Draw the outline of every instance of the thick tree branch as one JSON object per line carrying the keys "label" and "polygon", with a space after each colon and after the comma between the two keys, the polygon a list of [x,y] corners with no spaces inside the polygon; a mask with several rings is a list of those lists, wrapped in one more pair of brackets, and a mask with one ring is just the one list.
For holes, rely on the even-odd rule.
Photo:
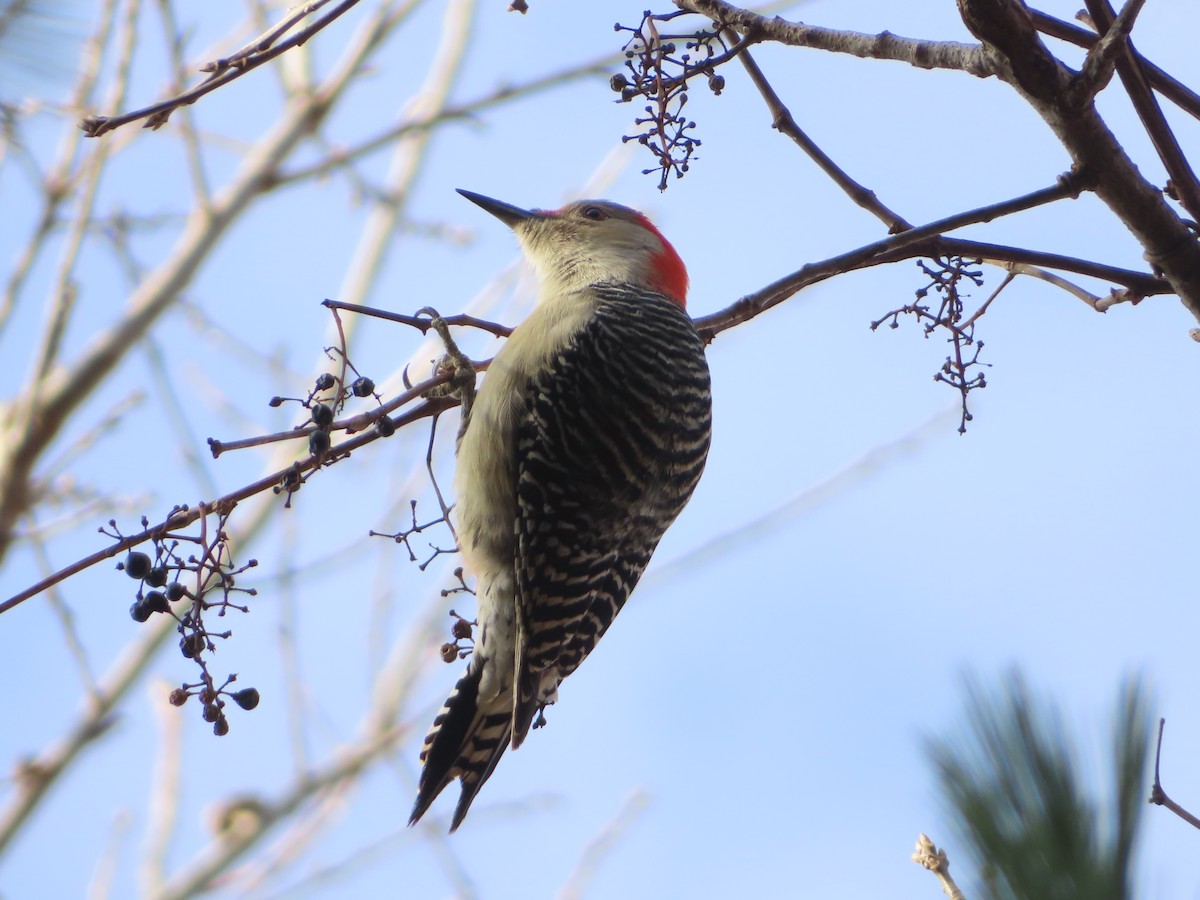
{"label": "thick tree branch", "polygon": [[951,69],[986,78],[995,74],[981,47],[957,42],[909,39],[886,32],[870,35],[836,29],[823,28],[761,15],[732,5],[721,0],[673,0],[679,9],[704,15],[720,25],[729,27],[756,40],[766,40],[784,44],[852,55],[857,57],[901,61],[922,69]]}
{"label": "thick tree branch", "polygon": [[[1134,25],[1145,0],[1129,0],[1119,16],[1114,20],[1109,15],[1108,22],[1102,30],[1100,40],[1090,48],[1080,72],[1080,81],[1093,95],[1099,92],[1110,80],[1120,58],[1125,55],[1128,36]],[[1106,3],[1096,6],[1108,7]]]}
{"label": "thick tree branch", "polygon": [[[1151,86],[1193,117],[1200,118],[1200,96],[1195,92],[1153,63],[1147,60],[1131,47],[1130,51],[1142,67]],[[1040,32],[1084,48],[1091,48],[1100,39],[1095,33],[1036,10],[1030,10],[1031,19]]]}
{"label": "thick tree branch", "polygon": [[1114,21],[1108,0],[1088,0],[1089,12],[1098,29],[1104,33],[1103,42],[1112,36],[1113,60],[1118,74],[1170,178],[1174,194],[1194,220],[1200,220],[1200,184],[1149,86],[1145,71],[1128,37],[1128,30],[1132,25],[1132,18],[1140,4],[1130,1]]}
{"label": "thick tree branch", "polygon": [[1078,92],[1079,78],[1055,59],[1040,39],[1026,6],[1018,0],[958,0],[959,10],[969,30],[985,44],[1001,78],[1016,88],[1048,124],[1078,165],[1095,176],[1094,191],[1134,235],[1145,250],[1145,258],[1168,279],[1187,309],[1200,321],[1200,246],[1186,224],[1176,215],[1158,189],[1148,183],[1098,113],[1091,97]]}
{"label": "thick tree branch", "polygon": [[[1075,32],[1064,32],[1050,17],[1036,17],[1020,0],[957,0],[967,28],[984,43],[982,48],[956,43],[909,40],[886,33],[874,36],[820,28],[763,16],[718,0],[674,0],[678,9],[701,14],[756,41],[766,40],[871,58],[902,60],[924,68],[953,68],[983,77],[997,75],[1019,91],[1051,127],[1080,169],[1095,176],[1095,191],[1131,231],[1143,247],[1147,261],[1164,274],[1188,310],[1200,320],[1200,252],[1195,237],[1154,186],[1147,182],[1095,110],[1092,93],[1103,69],[1114,57],[1125,66],[1133,51],[1116,55],[1115,40],[1094,53],[1087,78],[1063,66],[1040,41],[1038,28],[1053,28],[1077,39]],[[822,155],[790,120],[774,92],[763,92],[777,120],[821,165]],[[842,186],[862,205],[871,208],[872,194],[851,182]],[[1187,196],[1190,172],[1186,164],[1172,168],[1182,174],[1172,182],[1183,197]],[[1123,26],[1131,28],[1138,2],[1127,5]],[[840,185],[839,170],[823,166]],[[871,210],[888,221],[883,206]]]}

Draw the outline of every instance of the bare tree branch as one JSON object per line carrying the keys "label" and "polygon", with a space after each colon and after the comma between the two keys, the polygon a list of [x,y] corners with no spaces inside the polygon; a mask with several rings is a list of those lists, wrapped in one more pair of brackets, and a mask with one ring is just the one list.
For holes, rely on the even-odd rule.
{"label": "bare tree branch", "polygon": [[945,895],[951,900],[966,900],[966,896],[958,887],[949,873],[949,862],[944,849],[938,849],[931,839],[922,833],[918,839],[912,860],[933,873],[937,877]]}
{"label": "bare tree branch", "polygon": [[1159,190],[1148,183],[1096,110],[1086,84],[1057,60],[1041,41],[1026,7],[1017,0],[958,0],[959,9],[969,30],[983,42],[999,76],[1017,90],[1041,116],[1070,153],[1075,163],[1095,178],[1094,191],[1135,236],[1146,251],[1146,259],[1167,278],[1185,306],[1200,321],[1200,246],[1186,224],[1171,210]]}
{"label": "bare tree branch", "polygon": [[293,48],[299,46],[355,6],[360,0],[344,0],[328,12],[280,43],[274,43],[277,37],[309,13],[325,4],[329,0],[318,0],[297,16],[290,13],[279,27],[270,31],[231,57],[215,60],[200,68],[213,74],[199,84],[171,98],[127,113],[110,116],[87,116],[79,124],[87,137],[98,137],[126,124],[145,118],[145,128],[156,129],[166,123],[174,110],[194,102],[206,94],[236,79]]}
{"label": "bare tree branch", "polygon": [[[1142,56],[1129,45],[1129,50],[1139,62],[1151,86],[1194,117],[1200,118],[1200,95]],[[1095,33],[1056,18],[1038,10],[1030,9],[1029,13],[1036,28],[1046,34],[1084,48],[1090,48],[1100,39]]]}
{"label": "bare tree branch", "polygon": [[1165,719],[1160,718],[1156,748],[1154,778],[1152,790],[1149,800],[1150,804],[1164,806],[1196,829],[1200,829],[1200,817],[1196,816],[1170,798],[1162,787],[1160,776],[1160,763]]}
{"label": "bare tree branch", "polygon": [[885,31],[873,36],[839,29],[828,29],[761,15],[720,0],[672,0],[679,9],[703,15],[722,26],[732,27],[748,39],[774,41],[785,45],[823,50],[865,58],[901,61],[922,69],[948,69],[962,71],[983,78],[997,74],[980,47],[956,42],[909,39]]}
{"label": "bare tree branch", "polygon": [[889,233],[894,234],[912,227],[905,219],[882,203],[874,192],[857,183],[811,140],[798,125],[788,107],[784,104],[768,81],[752,56],[747,52],[741,56],[741,61],[771,111],[773,127],[781,133],[791,137],[804,151],[855,203],[871,212],[887,226]]}
{"label": "bare tree branch", "polygon": [[[1106,0],[1088,0],[1089,11],[1093,20],[1104,35],[1100,42],[1089,53],[1089,61],[1095,49],[1104,46],[1105,41],[1109,41],[1111,60],[1160,158],[1170,177],[1170,191],[1180,202],[1194,220],[1200,220],[1200,184],[1148,85],[1148,80],[1139,57],[1134,51],[1128,36],[1141,2],[1129,0],[1119,16],[1113,20],[1111,7]],[[1082,77],[1088,77],[1086,64]]]}
{"label": "bare tree branch", "polygon": [[1149,276],[1062,257],[962,241],[953,241],[942,236],[944,232],[978,222],[982,222],[1064,198],[1077,196],[1082,184],[1078,175],[1067,175],[1054,186],[1013,199],[948,217],[809,265],[737,301],[726,309],[697,320],[697,328],[709,339],[716,333],[741,323],[782,302],[803,288],[849,270],[908,258],[951,254],[1020,262],[1111,278],[1125,284],[1126,280],[1148,288],[1154,282]]}
{"label": "bare tree branch", "polygon": [[[124,537],[113,545],[77,561],[0,603],[0,615],[50,587],[84,570],[148,541],[159,539],[201,520],[208,511],[228,510],[241,501],[276,488],[293,472],[300,474],[320,467],[321,458],[311,456],[210,501],[201,502],[197,506],[181,508],[168,518],[135,534]],[[335,456],[343,456],[381,437],[378,431],[365,429],[386,416],[392,410],[421,397],[423,393],[450,380],[450,374],[428,380],[369,413],[360,414],[334,424],[337,429],[363,433],[331,448],[328,453]],[[412,410],[392,420],[396,429],[423,418],[433,416],[455,405],[457,401],[444,397],[425,401]],[[298,438],[311,434],[315,429],[310,426],[302,429],[227,444],[211,441],[219,452]]]}

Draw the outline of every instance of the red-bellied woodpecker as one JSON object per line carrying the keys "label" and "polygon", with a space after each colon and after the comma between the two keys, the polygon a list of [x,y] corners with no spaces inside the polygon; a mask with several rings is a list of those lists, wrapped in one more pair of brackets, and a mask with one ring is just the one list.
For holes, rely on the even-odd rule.
{"label": "red-bellied woodpecker", "polygon": [[687,503],[704,469],[711,436],[710,378],[701,340],[685,309],[688,274],[675,249],[641,213],[608,201],[580,201],[553,211],[528,211],[465,190],[460,192],[513,229],[541,281],[538,305],[497,353],[484,378],[459,445],[456,474],[458,538],[468,570],[477,574],[478,637],[467,669],[434,720],[421,753],[423,768],[410,824],[415,823],[452,779],[461,779],[461,795],[449,830],[456,829],[509,744],[519,747],[547,704],[555,702],[558,685],[580,665],[624,605],[662,536]]}

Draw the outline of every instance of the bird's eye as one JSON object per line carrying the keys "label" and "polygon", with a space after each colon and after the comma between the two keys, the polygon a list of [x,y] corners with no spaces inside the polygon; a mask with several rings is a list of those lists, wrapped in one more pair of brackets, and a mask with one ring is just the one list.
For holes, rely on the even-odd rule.
{"label": "bird's eye", "polygon": [[608,215],[600,207],[594,206],[589,206],[584,209],[583,212],[584,217],[594,221],[599,221],[607,219]]}

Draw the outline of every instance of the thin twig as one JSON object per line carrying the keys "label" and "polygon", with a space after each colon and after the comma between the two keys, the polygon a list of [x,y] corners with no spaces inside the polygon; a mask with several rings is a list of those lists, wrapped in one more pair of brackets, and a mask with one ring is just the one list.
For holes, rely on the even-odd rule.
{"label": "thin twig", "polygon": [[311,0],[311,2],[291,8],[281,21],[269,27],[238,50],[226,56],[202,66],[200,71],[211,72],[218,71],[233,66],[241,66],[256,55],[268,49],[292,27],[331,1],[329,0]]}
{"label": "thin twig", "polygon": [[[99,690],[88,659],[86,649],[80,639],[74,612],[56,590],[52,589],[48,593],[48,601],[59,621],[68,652],[75,664],[90,703],[100,702]],[[35,538],[32,542],[34,552],[40,569],[48,574],[52,569],[44,542]]]}
{"label": "thin twig", "polygon": [[741,61],[772,114],[773,127],[799,145],[804,151],[856,204],[872,213],[884,223],[891,235],[912,227],[907,221],[880,201],[875,193],[855,181],[828,156],[797,124],[792,114],[764,75],[754,58],[747,52],[741,56]]}
{"label": "thin twig", "polygon": [[964,332],[972,326],[980,317],[984,315],[992,303],[1007,286],[1013,282],[1016,272],[1010,270],[1001,282],[995,289],[973,314],[957,326],[959,330]]}
{"label": "thin twig", "polygon": [[86,137],[99,137],[130,122],[146,119],[145,128],[156,129],[164,125],[173,111],[194,102],[213,90],[223,86],[306,41],[356,5],[360,0],[343,0],[335,8],[297,32],[285,41],[241,58],[234,66],[223,60],[217,60],[203,67],[202,72],[211,66],[212,74],[199,84],[171,98],[127,113],[110,116],[86,116],[79,124]]}
{"label": "thin twig", "polygon": [[453,121],[474,122],[477,114],[497,105],[521,98],[537,92],[593,76],[606,75],[611,66],[623,58],[620,54],[608,54],[592,61],[522,83],[501,86],[473,100],[444,106],[434,116],[410,117],[351,147],[334,149],[319,161],[282,172],[275,178],[275,184],[283,185],[319,177],[340,169],[349,168],[351,163],[384,147],[391,146],[397,139]]}
{"label": "thin twig", "polygon": [[[224,510],[249,497],[274,490],[292,470],[301,473],[318,467],[319,459],[309,457],[213,500],[180,511],[171,517],[138,533],[126,537],[110,546],[77,561],[22,591],[0,604],[0,615],[46,589],[76,574],[145,542],[159,538],[203,519],[202,509]],[[446,375],[428,380],[378,409],[337,423],[337,427],[347,427],[348,422],[365,426],[377,420],[389,411],[420,397],[423,392],[449,381],[451,376]],[[392,419],[396,429],[453,407],[457,402],[454,398],[446,397],[424,401],[420,406]],[[331,448],[326,455],[341,457],[379,438],[378,431],[369,430]],[[313,429],[306,429],[301,432],[275,435],[271,439],[280,439],[308,433]],[[233,442],[240,446],[250,446],[252,442]],[[223,445],[223,449],[231,449],[235,444]]]}
{"label": "thin twig", "polygon": [[958,418],[958,406],[945,406],[896,437],[877,444],[855,459],[817,481],[813,482],[750,520],[723,531],[712,530],[711,536],[671,559],[650,566],[640,585],[662,584],[680,575],[690,575],[723,559],[728,560],[780,530],[783,525],[855,488],[899,459],[910,457],[946,435],[948,424]]}
{"label": "thin twig", "polygon": [[283,527],[280,550],[281,558],[291,562],[280,571],[275,592],[279,609],[277,632],[282,681],[286,686],[285,702],[286,728],[291,753],[293,770],[297,772],[310,771],[312,764],[307,728],[312,719],[310,686],[304,676],[305,672],[299,647],[301,605],[297,590],[302,581],[302,572],[293,561],[306,558],[299,550],[300,521],[289,516]]}
{"label": "thin twig", "polygon": [[965,895],[958,887],[949,873],[949,862],[944,849],[938,849],[931,839],[922,833],[919,837],[916,846],[916,850],[912,856],[912,860],[935,874],[946,896],[951,900],[966,900]]}
{"label": "thin twig", "polygon": [[113,882],[118,871],[122,853],[122,847],[131,829],[132,817],[127,809],[118,809],[113,815],[112,820],[101,856],[97,861],[93,875],[85,893],[87,900],[106,900],[111,896]]}
{"label": "thin twig", "polygon": [[458,537],[451,519],[451,510],[445,499],[438,482],[433,462],[437,424],[440,418],[436,415],[431,419],[430,434],[425,457],[426,469],[442,514],[442,518],[457,543]]}
{"label": "thin twig", "polygon": [[1165,724],[1165,718],[1160,718],[1155,760],[1154,780],[1149,803],[1166,807],[1195,828],[1200,829],[1200,819],[1171,799],[1162,787],[1160,777],[1160,762]]}
{"label": "thin twig", "polygon": [[[433,319],[427,316],[411,316],[366,306],[327,299],[322,304],[331,309],[348,311],[410,326],[420,330],[422,334],[427,334],[432,325]],[[514,328],[468,315],[442,316],[443,321],[448,325],[470,327],[482,330],[498,337],[509,337]]]}
{"label": "thin twig", "polygon": [[847,252],[818,263],[810,264],[751,295],[742,298],[724,310],[697,320],[697,326],[706,337],[741,323],[782,302],[802,288],[849,270],[912,257],[930,255],[925,243],[943,243],[942,232],[993,219],[1065,198],[1076,196],[1081,186],[1074,175],[1064,176],[1053,186],[1015,198],[953,215]]}
{"label": "thin twig", "polygon": [[1039,267],[1024,263],[1003,263],[1004,268],[1012,275],[1024,275],[1044,281],[1069,293],[1082,301],[1095,311],[1103,312],[1120,302],[1142,299],[1124,290],[1114,290],[1107,298],[1101,298],[1060,276]]}

